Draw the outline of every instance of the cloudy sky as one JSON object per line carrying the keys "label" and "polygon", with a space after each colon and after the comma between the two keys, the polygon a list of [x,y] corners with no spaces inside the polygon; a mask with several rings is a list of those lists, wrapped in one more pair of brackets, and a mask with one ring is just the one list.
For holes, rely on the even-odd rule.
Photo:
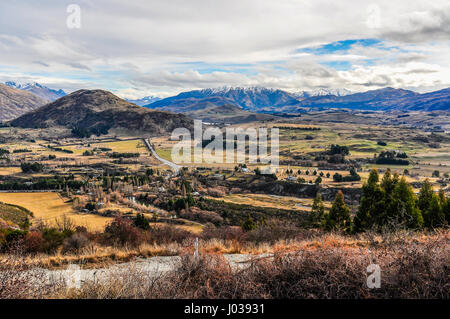
{"label": "cloudy sky", "polygon": [[[61,88],[69,92],[82,88],[100,88],[110,90],[123,97],[132,98],[154,95],[163,97],[191,89],[225,86],[262,86],[284,89],[292,92],[320,88],[344,88],[354,91],[362,91],[389,86],[405,88],[423,92],[450,86],[450,0],[382,0],[378,1],[336,0],[136,0],[123,1],[115,0],[10,0],[0,2],[0,81],[39,82],[54,88]],[[80,7],[80,21],[74,8],[71,3]]]}

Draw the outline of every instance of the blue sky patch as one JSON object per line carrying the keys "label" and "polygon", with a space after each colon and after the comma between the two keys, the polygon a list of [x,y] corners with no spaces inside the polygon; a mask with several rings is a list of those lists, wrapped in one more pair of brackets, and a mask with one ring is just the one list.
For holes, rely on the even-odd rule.
{"label": "blue sky patch", "polygon": [[358,39],[356,40],[346,40],[338,41],[319,46],[320,47],[309,48],[305,48],[297,50],[297,52],[301,52],[310,53],[316,55],[323,55],[330,54],[338,52],[339,53],[347,52],[349,50],[354,46],[357,45],[365,47],[376,46],[382,43],[382,41],[378,39]]}

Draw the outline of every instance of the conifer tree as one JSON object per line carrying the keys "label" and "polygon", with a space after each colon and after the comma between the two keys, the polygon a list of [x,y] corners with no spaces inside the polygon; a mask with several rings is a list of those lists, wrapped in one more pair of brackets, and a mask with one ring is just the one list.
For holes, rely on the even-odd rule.
{"label": "conifer tree", "polygon": [[441,227],[445,222],[445,214],[442,207],[441,206],[441,202],[439,196],[435,194],[433,194],[429,205],[427,209],[423,212],[424,226],[430,228]]}
{"label": "conifer tree", "polygon": [[384,212],[384,195],[382,190],[379,184],[379,177],[377,169],[372,169],[369,175],[368,181],[363,185],[362,190],[362,195],[359,208],[354,220],[355,231],[362,231],[370,228],[374,226],[379,224],[382,216]]}
{"label": "conifer tree", "polygon": [[432,186],[432,185],[429,180],[430,179],[426,179],[423,184],[420,191],[417,204],[422,213],[428,210],[432,201],[434,193]]}
{"label": "conifer tree", "polygon": [[405,177],[402,177],[396,185],[393,191],[392,196],[392,201],[388,208],[388,216],[389,221],[394,221],[400,224],[404,224],[407,228],[421,228],[423,225],[423,218],[420,209],[416,205],[416,196],[415,196],[411,186],[407,183]]}
{"label": "conifer tree", "polygon": [[450,198],[446,198],[446,199],[442,206],[443,211],[447,225],[449,225],[450,223]]}
{"label": "conifer tree", "polygon": [[316,226],[321,226],[324,221],[325,215],[325,207],[322,200],[322,196],[318,192],[317,195],[314,200],[312,207],[311,214],[311,222],[313,226],[318,227]]}
{"label": "conifer tree", "polygon": [[344,196],[341,190],[337,194],[329,213],[327,216],[326,225],[327,230],[342,230],[347,232],[351,230],[351,214],[350,210],[344,201]]}

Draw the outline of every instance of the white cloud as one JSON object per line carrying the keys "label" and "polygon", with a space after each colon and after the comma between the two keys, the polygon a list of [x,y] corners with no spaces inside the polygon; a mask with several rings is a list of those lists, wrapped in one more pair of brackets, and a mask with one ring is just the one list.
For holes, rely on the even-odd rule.
{"label": "white cloud", "polygon": [[[230,0],[226,1],[194,0],[153,1],[143,0],[125,2],[117,0],[75,1],[81,8],[82,29],[67,29],[66,24],[67,15],[65,2],[24,0],[0,2],[0,80],[32,78],[70,91],[81,87],[109,89],[128,97],[139,97],[145,95],[167,95],[190,89],[226,85],[260,85],[298,90],[319,86],[344,87],[354,90],[362,90],[386,85],[406,86],[420,90],[450,85],[449,58],[450,7],[447,0],[426,1],[420,0],[382,0],[366,3],[355,0],[328,1],[324,0]],[[322,55],[299,53],[297,49],[348,39],[361,39],[376,38],[383,40],[386,47],[354,45],[348,52],[334,52]],[[352,66],[347,70],[336,70],[329,66],[334,62],[348,62]]]}

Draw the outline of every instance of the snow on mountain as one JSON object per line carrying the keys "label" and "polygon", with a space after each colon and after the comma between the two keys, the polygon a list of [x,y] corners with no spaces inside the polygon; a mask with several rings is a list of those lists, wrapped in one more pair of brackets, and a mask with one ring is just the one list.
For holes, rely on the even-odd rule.
{"label": "snow on mountain", "polygon": [[345,89],[332,89],[320,88],[315,90],[307,91],[301,91],[293,94],[296,96],[300,98],[308,98],[318,96],[327,96],[331,95],[338,96],[344,96],[348,95],[353,94],[353,92],[349,90]]}
{"label": "snow on mountain", "polygon": [[298,101],[295,96],[287,92],[281,90],[261,87],[221,87],[217,88],[212,88],[190,91],[181,93],[176,96],[164,99],[146,106],[153,108],[157,108],[169,106],[175,103],[179,103],[197,105],[201,99],[204,99],[210,97],[218,97],[226,99],[228,104],[232,104],[240,107],[246,110],[257,111],[268,107],[272,108],[282,105],[290,105],[298,103]]}
{"label": "snow on mountain", "polygon": [[126,99],[127,102],[133,103],[140,106],[144,106],[155,102],[161,100],[161,98],[154,96],[147,96],[140,99]]}
{"label": "snow on mountain", "polygon": [[19,82],[12,81],[8,81],[4,83],[9,87],[29,92],[43,99],[51,102],[56,100],[66,95],[66,94],[62,89],[57,90],[51,89],[47,87],[36,82],[34,83],[29,83],[23,84]]}

